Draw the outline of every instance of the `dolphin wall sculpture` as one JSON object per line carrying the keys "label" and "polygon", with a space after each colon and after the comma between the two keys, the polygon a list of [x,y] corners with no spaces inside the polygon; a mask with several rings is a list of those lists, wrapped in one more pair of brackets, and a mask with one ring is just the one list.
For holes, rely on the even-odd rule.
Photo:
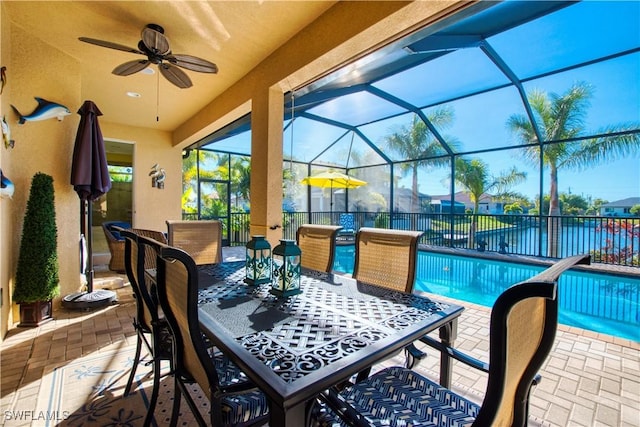
{"label": "dolphin wall sculpture", "polygon": [[5,148],[13,148],[14,146],[15,141],[11,138],[11,132],[8,124],[6,121],[4,115],[1,120],[1,124],[3,140],[4,142]]}
{"label": "dolphin wall sculpture", "polygon": [[0,197],[7,198],[11,199],[14,193],[15,189],[14,185],[11,180],[4,175],[0,168]]}
{"label": "dolphin wall sculpture", "polygon": [[60,121],[66,116],[71,114],[68,108],[60,104],[43,99],[43,98],[36,97],[34,98],[38,103],[38,105],[32,113],[26,116],[22,115],[15,106],[11,105],[12,108],[19,117],[18,124],[23,124],[27,121],[38,121],[56,118]]}

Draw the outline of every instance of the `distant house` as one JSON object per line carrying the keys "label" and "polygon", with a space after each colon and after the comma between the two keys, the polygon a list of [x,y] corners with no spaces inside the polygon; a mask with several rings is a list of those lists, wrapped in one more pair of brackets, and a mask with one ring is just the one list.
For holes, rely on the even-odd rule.
{"label": "distant house", "polygon": [[[443,200],[432,200],[430,203],[431,209],[431,213],[440,214],[446,214],[451,213],[451,204],[450,200],[441,199]],[[465,214],[465,206],[462,202],[454,201],[454,214]]]}
{"label": "distant house", "polygon": [[[411,202],[413,193],[411,189],[406,188],[402,187],[403,188],[395,188],[394,193],[395,202],[394,211],[402,213],[412,212]],[[423,193],[418,192],[418,206],[422,206],[430,201],[430,197]]]}
{"label": "distant house", "polygon": [[[493,201],[493,196],[484,193],[479,200],[478,213],[481,214],[496,214],[501,215],[504,211],[504,202],[497,202]],[[454,194],[455,205],[455,212],[459,213],[460,205],[465,206],[461,213],[466,209],[472,210],[474,206],[473,202],[471,201],[468,193],[464,192],[458,192]],[[446,207],[450,207],[450,195],[437,195],[431,197],[431,203],[433,207],[437,201],[438,201],[447,203]],[[442,209],[444,209],[446,205],[442,205]]]}
{"label": "distant house", "polygon": [[632,197],[623,199],[605,204],[600,207],[600,216],[618,216],[623,217],[632,216],[630,212],[631,207],[635,205],[640,205],[640,197]]}

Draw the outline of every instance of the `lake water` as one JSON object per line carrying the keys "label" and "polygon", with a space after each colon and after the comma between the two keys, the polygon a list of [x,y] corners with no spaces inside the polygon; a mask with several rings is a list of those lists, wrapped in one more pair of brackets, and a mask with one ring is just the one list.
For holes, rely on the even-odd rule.
{"label": "lake water", "polygon": [[[579,227],[569,226],[562,226],[559,244],[561,257],[565,257],[589,252],[593,250],[600,250],[610,244],[618,251],[627,246],[632,246],[637,252],[640,247],[640,236],[631,237],[625,234],[612,234],[595,225]],[[487,242],[487,250],[498,252],[500,239],[504,238],[508,245],[505,252],[516,254],[538,256],[547,254],[547,232],[545,227],[542,231],[542,239],[540,239],[540,231],[538,227],[530,227],[530,228],[510,230],[506,229],[485,233],[478,236]]]}

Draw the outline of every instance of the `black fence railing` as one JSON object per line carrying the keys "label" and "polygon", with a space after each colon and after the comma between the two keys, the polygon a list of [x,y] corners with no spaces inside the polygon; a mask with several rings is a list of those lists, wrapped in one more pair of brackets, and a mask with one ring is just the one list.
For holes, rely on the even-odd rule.
{"label": "black fence railing", "polygon": [[[474,224],[474,216],[469,214],[426,214],[351,212],[356,230],[361,227],[372,227],[424,231],[421,243],[430,245],[462,248],[484,251],[543,257],[559,258],[584,253],[592,253],[592,262],[640,267],[640,218],[604,217],[594,216],[558,217],[519,215],[476,215]],[[341,212],[283,212],[283,239],[294,239],[297,228],[304,223],[323,224],[339,224]],[[232,213],[226,218],[222,218],[225,238],[230,246],[245,245],[249,240],[249,213]],[[197,216],[182,214],[184,219],[197,219]],[[473,226],[475,230],[470,240],[470,230]]]}

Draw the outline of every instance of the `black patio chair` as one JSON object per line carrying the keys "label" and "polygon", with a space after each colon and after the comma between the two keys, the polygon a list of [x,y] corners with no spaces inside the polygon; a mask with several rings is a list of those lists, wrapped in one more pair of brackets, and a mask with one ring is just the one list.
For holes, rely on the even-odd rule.
{"label": "black patio chair", "polygon": [[[355,255],[355,260],[353,276],[357,280],[393,290],[409,293],[413,292],[416,273],[416,268],[419,238],[425,233],[421,231],[386,229],[363,227],[356,232]],[[406,366],[411,369],[418,362],[426,357],[426,353],[418,349],[415,344],[405,347]]]}
{"label": "black patio chair", "polygon": [[332,271],[334,262],[337,233],[341,230],[341,226],[321,225],[303,224],[297,229],[296,236],[297,243],[302,252],[301,263],[302,267],[318,271],[328,272]]}
{"label": "black patio chair", "polygon": [[[150,280],[146,278],[145,270],[156,269],[156,253],[148,243],[152,239],[161,243],[166,243],[165,234],[159,231],[138,229],[125,229],[121,227],[113,227],[124,239],[124,266],[136,300],[136,317],[132,320],[137,336],[136,349],[133,364],[124,392],[125,398],[130,393],[137,369],[141,363],[152,364],[153,370],[153,383],[148,412],[143,423],[144,427],[150,425],[156,403],[158,398],[162,361],[172,361],[172,340],[168,324],[159,308],[156,295]],[[151,357],[151,362],[145,362],[141,357],[143,343]],[[141,235],[149,240],[140,239]],[[170,371],[174,370],[171,365]]]}
{"label": "black patio chair", "polygon": [[267,397],[245,376],[243,372],[220,351],[213,347],[207,349],[206,341],[200,329],[198,317],[198,271],[194,261],[184,250],[163,245],[159,249],[157,276],[159,300],[169,323],[175,344],[173,357],[175,392],[174,403],[170,425],[176,425],[182,394],[200,426],[207,426],[185,384],[197,383],[211,402],[210,413],[210,426],[246,426],[266,423],[269,418]]}
{"label": "black patio chair", "polygon": [[222,263],[222,243],[223,225],[221,221],[217,220],[166,220],[168,232],[168,244],[186,251],[198,265]]}
{"label": "black patio chair", "polygon": [[525,426],[528,419],[528,404],[532,386],[539,382],[538,370],[542,367],[553,345],[557,327],[558,305],[557,282],[561,273],[577,264],[589,264],[590,255],[579,255],[559,261],[549,268],[532,278],[508,288],[498,297],[491,311],[489,365],[446,346],[426,336],[424,342],[450,354],[454,358],[488,374],[488,382],[483,403],[478,405],[413,371],[402,367],[392,367],[384,369],[368,378],[341,391],[331,390],[319,398],[331,408],[319,416],[320,425],[397,426],[415,425],[446,426]]}

